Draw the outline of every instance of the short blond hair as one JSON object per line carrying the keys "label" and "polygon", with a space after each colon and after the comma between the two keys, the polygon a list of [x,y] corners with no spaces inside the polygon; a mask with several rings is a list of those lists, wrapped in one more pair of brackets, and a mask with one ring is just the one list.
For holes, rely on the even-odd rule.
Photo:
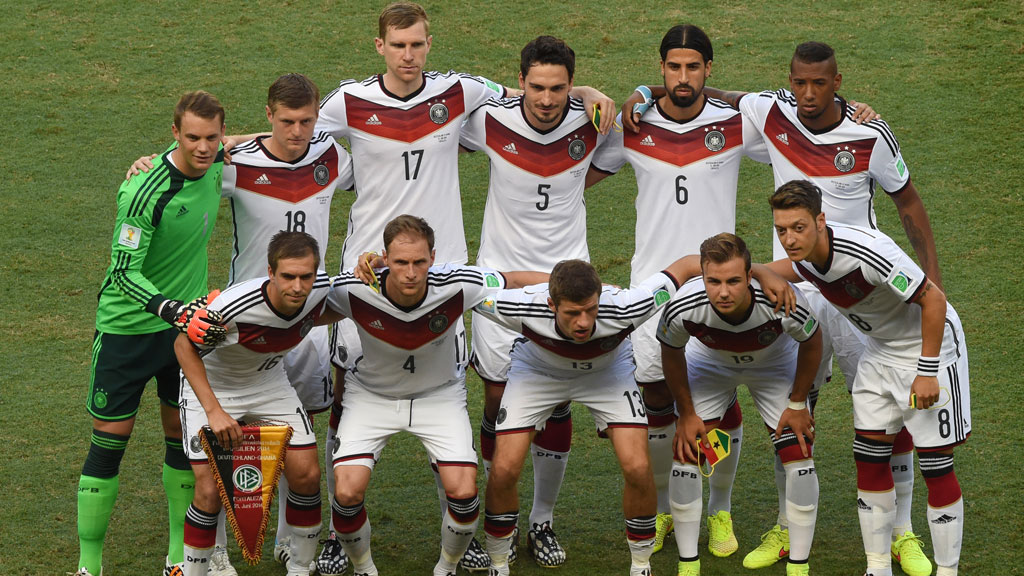
{"label": "short blond hair", "polygon": [[388,28],[394,28],[399,30],[409,28],[422,21],[429,36],[429,21],[426,13],[422,6],[418,4],[410,2],[396,2],[387,6],[381,13],[379,17],[379,38],[384,39]]}

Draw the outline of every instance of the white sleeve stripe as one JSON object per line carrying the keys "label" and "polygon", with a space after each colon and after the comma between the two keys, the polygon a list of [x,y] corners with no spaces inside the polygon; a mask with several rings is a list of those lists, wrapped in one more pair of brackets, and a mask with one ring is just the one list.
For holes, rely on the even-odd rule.
{"label": "white sleeve stripe", "polygon": [[864,262],[879,272],[882,276],[887,278],[892,269],[892,265],[878,254],[858,246],[836,242],[833,249],[838,253],[847,255]]}

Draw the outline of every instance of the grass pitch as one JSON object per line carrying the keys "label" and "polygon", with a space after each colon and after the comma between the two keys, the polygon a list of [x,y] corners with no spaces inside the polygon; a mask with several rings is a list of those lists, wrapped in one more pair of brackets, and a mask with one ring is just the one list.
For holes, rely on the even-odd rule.
{"label": "grass pitch", "polygon": [[[380,2],[130,3],[102,2],[6,2],[1,13],[4,137],[0,142],[1,329],[8,335],[0,346],[0,408],[5,504],[0,510],[0,574],[41,575],[73,570],[77,557],[75,486],[87,448],[90,421],[83,409],[98,286],[108,262],[115,193],[127,165],[140,154],[163,150],[170,140],[171,109],[183,90],[206,88],[225,102],[229,133],[263,130],[266,87],[282,72],[304,72],[326,93],[341,80],[384,71],[373,45]],[[868,102],[890,123],[932,218],[946,293],[963,317],[972,359],[973,437],[956,455],[967,515],[961,569],[963,574],[1020,574],[1020,521],[1021,393],[1015,351],[1021,344],[1024,197],[1019,186],[1024,80],[1024,9],[1019,2],[845,2],[708,4],[484,3],[464,1],[426,2],[435,38],[427,67],[472,72],[514,86],[521,46],[540,33],[564,37],[578,54],[576,83],[596,86],[621,102],[636,84],[658,82],[657,46],[665,29],[681,21],[702,25],[715,44],[712,86],[753,91],[784,86],[793,46],[810,39],[828,41],[837,51],[845,96]],[[629,568],[620,509],[621,482],[609,445],[595,437],[589,415],[577,408],[573,451],[556,514],[557,530],[570,556],[564,574],[622,574]],[[398,437],[377,469],[367,499],[378,567],[386,574],[427,572],[438,555],[438,505],[423,451],[412,437]],[[165,549],[166,511],[159,473],[163,447],[154,394],[148,391],[121,473],[121,491],[106,542],[106,576],[160,573]],[[860,573],[864,561],[855,509],[849,400],[841,384],[831,385],[819,404],[816,456],[821,485],[820,511],[811,564],[819,575]],[[703,554],[705,575],[740,574],[742,557],[774,522],[775,499],[768,441],[745,394],[746,439],[732,505],[741,552],[725,560]],[[591,257],[607,281],[625,284],[632,250],[635,181],[629,168],[587,193]],[[757,259],[770,258],[770,216],[765,201],[773,185],[769,169],[749,163],[741,173],[737,231],[749,241]],[[475,253],[487,184],[486,159],[480,154],[461,158],[464,211],[471,254]],[[230,246],[230,222],[223,208],[211,250],[211,284],[224,285]],[[337,195],[328,270],[335,270],[351,196]],[[878,194],[879,226],[908,248],[892,204]],[[914,506],[915,527],[931,548],[924,517],[925,485],[918,474]],[[671,542],[653,560],[656,574],[673,574],[676,546]],[[242,574],[281,574],[267,547],[263,565],[247,569],[233,553]],[[469,378],[471,418],[478,422],[483,397],[479,380]],[[527,514],[533,485],[528,467],[521,487],[523,517]],[[538,575],[542,571],[523,556],[514,573]],[[783,574],[781,564],[760,572]]]}

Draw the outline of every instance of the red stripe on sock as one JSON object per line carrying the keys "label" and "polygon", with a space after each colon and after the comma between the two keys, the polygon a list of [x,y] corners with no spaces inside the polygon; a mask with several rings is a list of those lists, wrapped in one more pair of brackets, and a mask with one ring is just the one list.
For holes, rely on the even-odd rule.
{"label": "red stripe on sock", "polygon": [[293,526],[306,527],[319,525],[321,521],[321,511],[319,507],[311,509],[298,509],[294,507],[290,501],[286,503],[286,524]]}
{"label": "red stripe on sock", "polygon": [[856,461],[857,475],[857,488],[861,490],[876,492],[882,492],[894,489],[894,483],[891,468],[889,462],[872,462]]}
{"label": "red stripe on sock", "polygon": [[893,443],[893,454],[904,454],[910,452],[914,449],[913,439],[906,427],[903,427],[896,436]]}
{"label": "red stripe on sock", "polygon": [[334,529],[339,533],[348,534],[358,531],[365,523],[367,519],[367,515],[365,505],[355,516],[349,517],[343,516],[332,510],[332,517]]}
{"label": "red stripe on sock", "polygon": [[937,477],[924,477],[928,490],[928,504],[935,508],[945,507],[956,502],[962,495],[961,489],[954,471],[950,470],[948,473]]}
{"label": "red stripe on sock", "polygon": [[196,526],[189,522],[185,522],[184,527],[184,544],[192,548],[199,549],[206,549],[214,547],[216,542],[216,526],[208,528],[203,528]]}
{"label": "red stripe on sock", "polygon": [[533,443],[538,446],[547,450],[555,452],[570,452],[572,433],[572,421],[571,416],[561,420],[549,419],[546,424],[544,429],[535,436]]}

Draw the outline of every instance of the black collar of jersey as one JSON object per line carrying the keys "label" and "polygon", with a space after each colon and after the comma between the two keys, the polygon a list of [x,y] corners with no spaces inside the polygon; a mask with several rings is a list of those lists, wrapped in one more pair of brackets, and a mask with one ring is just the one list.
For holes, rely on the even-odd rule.
{"label": "black collar of jersey", "polygon": [[[739,326],[746,322],[751,316],[756,304],[756,295],[752,285],[748,285],[749,297],[749,306],[743,317],[738,321],[733,321],[721,313],[712,303],[711,307],[715,314],[723,321],[733,326]],[[708,297],[710,302],[710,294]]]}
{"label": "black collar of jersey", "polygon": [[830,269],[833,262],[834,255],[833,238],[833,231],[830,226],[826,226],[828,241],[828,256],[824,266],[819,268],[817,265],[812,262],[810,263],[818,273],[822,275],[827,274]]}
{"label": "black collar of jersey", "polygon": [[272,154],[268,148],[263,144],[263,140],[273,136],[258,136],[255,141],[261,150],[269,159],[286,164],[296,164],[303,160],[308,154],[311,147],[311,143],[307,143],[306,150],[299,156],[295,160],[289,161],[281,159]]}
{"label": "black collar of jersey", "polygon": [[575,341],[572,337],[565,335],[561,330],[557,322],[557,314],[555,314],[554,323],[555,331],[557,336],[569,343],[578,345],[583,344],[590,341],[593,337],[597,327],[596,320],[594,325],[591,330],[591,334],[588,336],[587,340],[583,342],[579,342]]}
{"label": "black collar of jersey", "polygon": [[669,121],[679,124],[687,124],[700,116],[707,105],[708,98],[702,93],[703,100],[700,109],[693,117],[686,119],[677,119],[669,115],[660,105],[660,99],[655,100],[655,107],[662,117]]}
{"label": "black collar of jersey", "polygon": [[839,100],[840,112],[839,120],[833,124],[821,129],[816,130],[806,126],[800,118],[798,113],[797,117],[802,127],[812,134],[818,135],[825,134],[835,129],[841,125],[846,118],[846,100],[839,96],[837,94],[835,98]]}
{"label": "black collar of jersey", "polygon": [[[380,274],[379,282],[381,289],[381,293],[390,304],[402,311],[408,313],[420,307],[427,297],[427,291],[425,291],[423,297],[416,303],[410,306],[404,306],[397,303],[388,295],[386,287],[387,278],[389,277],[389,269],[384,269]],[[428,291],[429,289],[429,277],[428,279]]]}
{"label": "black collar of jersey", "polygon": [[394,99],[401,101],[408,101],[410,100],[419,94],[425,89],[426,83],[426,73],[421,73],[422,82],[420,87],[411,93],[404,97],[397,96],[386,88],[383,78],[385,74],[378,74],[378,83],[380,88],[384,94]]}
{"label": "black collar of jersey", "polygon": [[299,316],[305,308],[305,302],[293,315],[285,315],[276,309],[269,298],[267,291],[270,280],[268,279],[261,285],[261,295],[268,308],[278,317],[283,320],[288,321],[293,320]]}
{"label": "black collar of jersey", "polygon": [[[161,157],[161,159],[168,168],[171,174],[172,178],[177,178],[190,181],[197,181],[205,177],[206,172],[199,176],[192,178],[187,176],[177,167],[176,167],[171,159],[171,155],[178,147],[175,142],[174,148],[164,153]],[[220,147],[215,157],[214,163],[223,162],[224,152],[223,147]]]}
{"label": "black collar of jersey", "polygon": [[525,113],[525,94],[519,97],[519,105],[520,111],[527,126],[539,134],[543,135],[550,133],[555,130],[564,122],[567,117],[571,107],[571,104],[567,96],[566,104],[561,117],[555,125],[548,129],[544,130],[538,129],[530,123]]}

